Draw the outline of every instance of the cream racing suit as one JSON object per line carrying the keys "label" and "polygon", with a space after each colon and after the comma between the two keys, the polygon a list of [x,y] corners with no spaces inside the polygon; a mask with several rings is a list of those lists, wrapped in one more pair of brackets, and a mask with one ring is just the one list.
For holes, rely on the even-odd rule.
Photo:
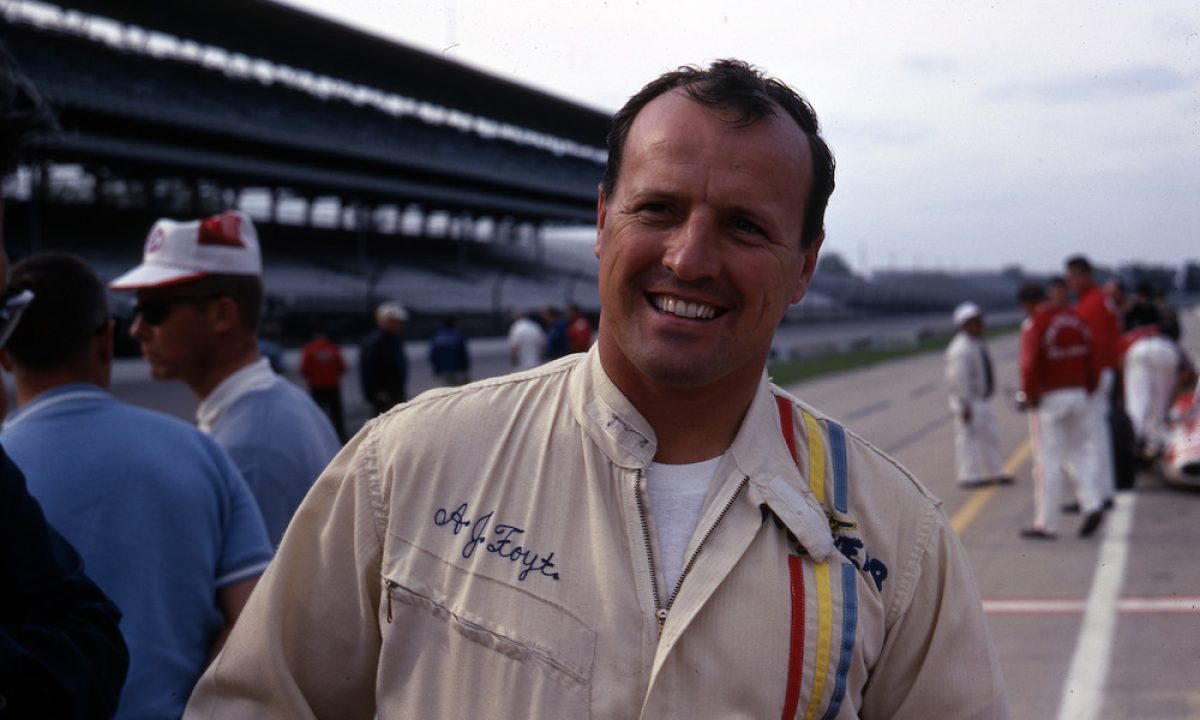
{"label": "cream racing suit", "polygon": [[595,348],[534,370],[425,394],[373,421],[337,456],[306,498],[218,660],[210,667],[192,698],[185,718],[543,718],[895,718],[952,720],[1007,718],[1007,702],[985,619],[966,557],[937,500],[891,459],[763,380],[736,438],[720,464],[677,588],[665,587],[655,561],[654,530],[645,502],[644,471],[656,453],[652,428],[604,374]]}

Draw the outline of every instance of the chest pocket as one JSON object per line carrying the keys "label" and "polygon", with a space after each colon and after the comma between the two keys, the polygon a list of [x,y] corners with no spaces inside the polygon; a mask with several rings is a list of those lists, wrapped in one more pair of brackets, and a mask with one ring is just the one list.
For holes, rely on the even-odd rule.
{"label": "chest pocket", "polygon": [[[852,717],[854,703],[846,704],[846,697],[855,659],[859,616],[858,569],[850,560],[838,555],[823,564],[794,554],[787,559],[792,603],[787,679],[782,718],[834,720],[845,708]],[[835,536],[842,530],[854,530],[854,524],[848,517],[848,491],[847,460],[844,432],[836,423],[826,421],[827,432],[823,432],[820,421],[806,411],[801,410],[806,432],[808,466],[806,474],[812,493],[825,509]],[[786,398],[776,397],[783,434],[794,461],[801,464],[793,421],[793,406]]]}
{"label": "chest pocket", "polygon": [[391,534],[381,582],[380,622],[382,645],[378,686],[380,717],[452,717],[497,718],[528,717],[589,718],[591,676],[596,633],[565,609],[527,591],[454,564],[404,538]]}

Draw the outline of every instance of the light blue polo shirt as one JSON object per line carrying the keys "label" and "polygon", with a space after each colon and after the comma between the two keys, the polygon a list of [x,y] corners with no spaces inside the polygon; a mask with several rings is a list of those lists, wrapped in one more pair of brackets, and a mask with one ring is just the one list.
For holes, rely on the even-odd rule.
{"label": "light blue polo shirt", "polygon": [[247,486],[228,456],[209,436],[175,418],[122,403],[95,385],[74,383],[45,392],[4,421],[0,443],[26,474],[29,490],[41,503],[48,520],[78,549],[92,578],[122,610],[121,630],[129,647],[131,662],[117,718],[178,718],[208,659],[214,638],[225,622],[217,603],[217,589],[261,574],[273,555],[262,519]]}

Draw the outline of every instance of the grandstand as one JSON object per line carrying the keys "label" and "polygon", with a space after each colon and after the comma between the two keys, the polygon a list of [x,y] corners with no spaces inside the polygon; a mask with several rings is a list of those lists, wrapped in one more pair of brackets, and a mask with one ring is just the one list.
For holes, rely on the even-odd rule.
{"label": "grandstand", "polygon": [[[284,327],[306,335],[312,316],[341,317],[350,333],[367,322],[369,308],[384,297],[398,299],[413,308],[415,335],[445,312],[479,316],[474,325],[503,324],[510,309],[574,300],[597,312],[594,282],[580,282],[580,270],[549,264],[542,231],[553,224],[592,223],[609,115],[265,0],[220,0],[183,6],[142,2],[67,0],[54,6],[19,1],[2,7],[0,37],[55,108],[63,130],[36,143],[10,208],[10,251],[17,255],[40,249],[65,249],[85,255],[107,279],[138,260],[143,234],[157,217],[193,217],[241,205],[256,219],[263,244],[268,302]],[[320,220],[322,203],[333,210]]]}
{"label": "grandstand", "polygon": [[[384,298],[400,300],[413,311],[412,337],[432,332],[445,314],[455,314],[469,335],[503,334],[511,312],[574,301],[593,314],[599,312],[594,260],[586,243],[560,246],[544,241],[548,227],[593,223],[609,114],[266,0],[208,0],[202,3],[155,3],[138,0],[59,0],[58,5],[14,1],[0,5],[0,36],[57,111],[62,130],[37,142],[9,202],[10,252],[17,256],[43,248],[81,253],[108,280],[139,261],[143,236],[157,217],[188,218],[242,206],[256,221],[263,246],[269,319],[291,344],[306,339],[316,322],[348,340],[367,329],[371,309]],[[847,272],[818,272],[805,301],[788,312],[787,321],[835,320],[862,313],[943,312],[967,297],[994,309],[1009,308],[1020,277],[1002,273],[974,275],[892,271],[866,278]]]}

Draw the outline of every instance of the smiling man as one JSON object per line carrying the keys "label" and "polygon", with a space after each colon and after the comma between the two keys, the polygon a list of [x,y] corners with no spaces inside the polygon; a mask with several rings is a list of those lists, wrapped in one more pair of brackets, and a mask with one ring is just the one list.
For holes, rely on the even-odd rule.
{"label": "smiling man", "polygon": [[823,213],[834,184],[834,163],[809,105],[788,87],[735,60],[703,68],[681,68],[646,85],[614,118],[598,209],[597,251],[602,309],[597,344],[585,355],[573,355],[529,371],[425,394],[371,422],[332,463],[309,494],[232,637],[190,700],[188,718],[528,717],[533,718],[1005,718],[1008,705],[967,559],[937,500],[891,460],[834,422],[771,384],[764,371],[772,336],[787,307],[804,296],[823,240]]}

